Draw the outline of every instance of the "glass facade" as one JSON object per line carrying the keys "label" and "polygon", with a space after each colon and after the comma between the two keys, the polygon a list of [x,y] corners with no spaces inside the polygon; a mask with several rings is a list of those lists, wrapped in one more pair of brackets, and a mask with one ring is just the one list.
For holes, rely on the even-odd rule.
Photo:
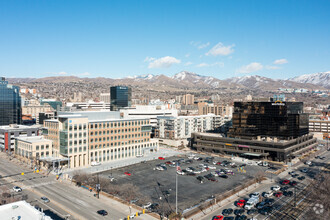
{"label": "glass facade", "polygon": [[131,106],[131,88],[124,86],[113,86],[115,87],[110,87],[110,91],[111,107],[110,106],[111,111],[116,111],[122,108]]}
{"label": "glass facade", "polygon": [[5,78],[2,78],[0,82],[0,126],[2,125],[17,124],[21,124],[22,120],[21,103],[21,98],[19,92],[19,87],[10,85],[6,80],[5,82]]}
{"label": "glass facade", "polygon": [[229,137],[243,137],[250,138],[258,136],[270,136],[288,138],[295,138],[309,133],[308,126],[309,122],[308,115],[303,113],[303,102],[287,102],[278,101],[274,102],[234,102],[234,111],[232,121],[233,125],[228,134]]}

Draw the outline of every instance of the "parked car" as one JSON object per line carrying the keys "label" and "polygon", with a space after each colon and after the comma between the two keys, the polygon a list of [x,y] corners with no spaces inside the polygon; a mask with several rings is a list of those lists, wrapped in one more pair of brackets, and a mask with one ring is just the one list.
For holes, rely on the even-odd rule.
{"label": "parked car", "polygon": [[211,165],[209,165],[208,168],[211,169],[216,169],[216,167]]}
{"label": "parked car", "polygon": [[271,197],[273,193],[271,192],[273,191],[268,191],[270,192],[265,192],[263,193],[263,197],[267,198]]}
{"label": "parked car", "polygon": [[125,175],[130,176],[131,176],[131,173],[127,172],[124,172]]}
{"label": "parked car", "polygon": [[279,191],[280,190],[280,186],[276,185],[274,186],[272,186],[272,190],[275,191]]}
{"label": "parked car", "polygon": [[263,215],[267,215],[271,213],[270,212],[274,209],[270,206],[267,206],[263,208],[258,211],[259,213]]}
{"label": "parked car", "polygon": [[308,172],[308,169],[307,168],[303,168],[302,170],[301,168],[301,172],[306,173]]}
{"label": "parked car", "polygon": [[261,209],[265,207],[267,204],[263,201],[261,202],[256,205],[257,210],[258,209]]}
{"label": "parked car", "polygon": [[295,186],[299,183],[297,181],[293,181],[291,182],[290,183],[291,186]]}
{"label": "parked car", "polygon": [[285,196],[291,197],[293,194],[293,192],[291,191],[284,191],[283,194]]}
{"label": "parked car", "polygon": [[282,196],[284,194],[282,192],[278,192],[273,195],[278,198]]}
{"label": "parked car", "polygon": [[204,177],[200,176],[196,177],[196,179],[200,181],[202,184],[203,182]]}
{"label": "parked car", "polygon": [[219,177],[227,179],[229,177],[227,175],[223,174],[224,175],[220,175]]}
{"label": "parked car", "polygon": [[312,164],[312,162],[310,161],[306,161],[305,164],[308,165]]}
{"label": "parked car", "polygon": [[45,203],[49,203],[51,201],[46,197],[41,197],[41,200]]}
{"label": "parked car", "polygon": [[234,214],[239,216],[243,214],[245,211],[244,209],[235,209],[234,212]]}
{"label": "parked car", "polygon": [[163,157],[158,157],[159,160],[165,160],[165,158]]}
{"label": "parked car", "polygon": [[236,206],[240,207],[244,207],[244,206],[246,202],[245,200],[240,200],[236,202]]}
{"label": "parked car", "polygon": [[223,220],[224,216],[220,215],[216,215],[218,216],[213,216],[212,220]]}
{"label": "parked car", "polygon": [[251,209],[247,211],[248,216],[249,215],[253,215],[257,213],[257,210],[255,209]]}
{"label": "parked car", "polygon": [[233,213],[233,209],[231,208],[227,209],[225,209],[222,211],[222,215],[227,216]]}
{"label": "parked car", "polygon": [[284,186],[280,188],[282,189],[281,190],[282,192],[288,190],[289,188],[289,186]]}
{"label": "parked car", "polygon": [[263,201],[269,206],[273,205],[275,201],[275,200],[271,198],[268,198]]}
{"label": "parked car", "polygon": [[105,210],[99,210],[96,212],[100,215],[104,216],[108,215],[108,212]]}
{"label": "parked car", "polygon": [[280,183],[283,185],[287,185],[290,184],[290,181],[286,179],[284,181],[283,179]]}
{"label": "parked car", "polygon": [[298,180],[304,180],[305,178],[305,176],[302,176],[298,177]]}
{"label": "parked car", "polygon": [[13,189],[15,192],[21,192],[22,190],[20,187],[16,186],[14,186]]}
{"label": "parked car", "polygon": [[259,192],[255,192],[251,194],[250,193],[250,198],[254,198],[253,197],[259,198],[260,194]]}

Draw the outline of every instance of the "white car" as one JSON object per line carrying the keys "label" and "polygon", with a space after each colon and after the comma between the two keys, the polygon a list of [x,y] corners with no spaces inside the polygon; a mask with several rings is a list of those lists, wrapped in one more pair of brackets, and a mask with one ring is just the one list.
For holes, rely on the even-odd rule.
{"label": "white car", "polygon": [[215,176],[219,176],[219,174],[217,172],[213,171],[210,173]]}
{"label": "white car", "polygon": [[193,173],[198,174],[202,173],[201,172],[201,170],[194,170]]}
{"label": "white car", "polygon": [[217,161],[214,161],[212,162],[214,166],[215,165],[219,162]]}
{"label": "white car", "polygon": [[274,187],[273,185],[271,189],[274,191],[279,191],[280,190],[280,186],[276,185]]}
{"label": "white car", "polygon": [[253,198],[259,198],[260,194],[259,192],[255,192],[253,193],[252,193],[250,197]]}
{"label": "white car", "polygon": [[310,161],[306,161],[305,164],[308,165],[312,164],[312,162]]}
{"label": "white car", "polygon": [[263,196],[266,198],[267,198],[271,197],[273,193],[271,192],[273,191],[268,191],[270,192],[265,192]]}
{"label": "white car", "polygon": [[232,166],[235,165],[235,164],[236,163],[232,162],[228,165]]}
{"label": "white car", "polygon": [[16,186],[14,186],[13,189],[15,192],[21,192],[22,190],[20,187]]}
{"label": "white car", "polygon": [[178,169],[177,174],[181,175],[185,175],[185,173],[183,171],[179,170]]}
{"label": "white car", "polygon": [[101,163],[96,161],[92,161],[94,162],[91,162],[91,166],[97,166],[101,165]]}
{"label": "white car", "polygon": [[216,167],[211,165],[209,165],[208,168],[211,169],[216,169]]}
{"label": "white car", "polygon": [[190,155],[189,154],[188,159],[195,159],[193,158],[197,155]]}

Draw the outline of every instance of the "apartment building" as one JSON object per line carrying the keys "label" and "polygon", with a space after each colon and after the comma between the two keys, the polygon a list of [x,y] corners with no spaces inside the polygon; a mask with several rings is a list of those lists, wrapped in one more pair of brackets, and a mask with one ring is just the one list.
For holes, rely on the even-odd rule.
{"label": "apartment building", "polygon": [[58,112],[58,119],[49,120],[45,120],[44,125],[44,134],[46,138],[53,141],[53,155],[60,157],[64,157],[68,158],[70,168],[82,167],[89,166],[94,161],[101,162],[105,162],[127,158],[151,152],[158,150],[158,141],[150,139],[151,127],[149,119],[121,119],[119,112],[89,112]]}
{"label": "apartment building", "polygon": [[191,137],[191,133],[196,132],[204,132],[213,130],[218,127],[224,123],[223,117],[212,114],[207,115],[189,116],[167,117],[169,116],[161,116],[157,117],[158,122],[158,126],[155,132],[155,137],[165,139],[186,139]]}
{"label": "apartment building", "polygon": [[222,105],[210,104],[205,102],[201,102],[199,103],[198,104],[198,114],[201,115],[211,114],[220,115],[224,117],[226,117],[231,118],[233,111],[233,106],[226,105]]}
{"label": "apartment building", "polygon": [[183,97],[182,102],[183,100],[183,105],[193,105],[194,103],[194,95],[190,94],[185,94]]}

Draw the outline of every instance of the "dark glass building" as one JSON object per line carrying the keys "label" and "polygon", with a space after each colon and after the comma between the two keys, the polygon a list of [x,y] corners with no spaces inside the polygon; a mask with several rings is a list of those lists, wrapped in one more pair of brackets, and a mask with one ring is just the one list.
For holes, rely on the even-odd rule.
{"label": "dark glass building", "polygon": [[116,111],[122,108],[131,106],[131,88],[124,86],[113,86],[115,87],[110,87],[110,96],[111,108],[110,106],[111,111]]}
{"label": "dark glass building", "polygon": [[22,119],[21,102],[21,98],[19,92],[19,87],[8,84],[8,80],[7,82],[4,77],[2,77],[0,83],[0,126],[2,125],[17,124],[21,124]]}
{"label": "dark glass building", "polygon": [[286,139],[295,138],[303,135],[308,134],[309,119],[307,114],[303,113],[303,102],[284,102],[280,101],[272,102],[255,102],[234,102],[234,110],[232,119],[233,125],[229,132],[228,137],[248,138],[249,139],[258,136],[272,136]]}

